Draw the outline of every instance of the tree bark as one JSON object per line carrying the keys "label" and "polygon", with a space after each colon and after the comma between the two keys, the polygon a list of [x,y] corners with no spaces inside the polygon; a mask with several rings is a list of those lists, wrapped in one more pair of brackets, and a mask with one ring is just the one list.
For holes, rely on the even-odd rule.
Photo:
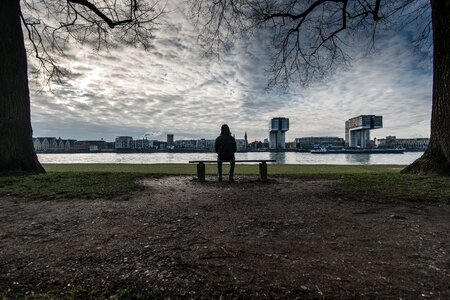
{"label": "tree bark", "polygon": [[0,0],[0,19],[2,23],[0,27],[0,175],[32,173],[44,173],[45,171],[39,162],[33,146],[30,110],[30,100],[28,83],[27,64],[27,57],[25,48],[20,16],[20,0]]}
{"label": "tree bark", "polygon": [[403,173],[426,174],[450,176],[450,0],[431,0],[432,12],[433,40],[434,45],[433,54],[433,86],[432,105],[431,128],[430,142],[428,147],[422,156],[402,171]]}

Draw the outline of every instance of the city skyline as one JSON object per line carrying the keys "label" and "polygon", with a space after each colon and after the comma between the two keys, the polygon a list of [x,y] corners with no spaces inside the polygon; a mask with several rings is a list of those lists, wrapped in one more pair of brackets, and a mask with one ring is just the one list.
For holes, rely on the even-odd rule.
{"label": "city skyline", "polygon": [[80,139],[100,139],[111,140],[118,135],[130,135],[136,138],[148,134],[155,139],[161,139],[169,132],[180,138],[214,138],[219,134],[221,124],[228,123],[232,132],[241,137],[247,131],[250,141],[267,139],[268,120],[273,117],[282,116],[291,119],[290,130],[286,134],[287,142],[302,136],[344,136],[344,123],[349,117],[364,114],[384,115],[385,127],[374,133],[374,137],[393,135],[400,137],[428,137],[431,112],[431,61],[427,53],[412,47],[411,38],[406,34],[387,33],[377,41],[378,52],[371,56],[358,58],[348,67],[337,70],[335,74],[322,82],[313,83],[307,88],[292,86],[287,90],[267,90],[267,78],[265,71],[269,66],[268,53],[258,38],[237,42],[229,53],[223,54],[220,60],[203,58],[203,52],[196,39],[198,33],[186,16],[186,11],[174,8],[174,3],[169,1],[170,19],[179,21],[161,27],[155,34],[154,47],[147,52],[134,48],[123,47],[97,54],[87,48],[67,50],[69,59],[61,61],[74,72],[64,85],[52,84],[53,93],[39,93],[40,87],[31,83],[32,121],[35,136],[62,136]]}

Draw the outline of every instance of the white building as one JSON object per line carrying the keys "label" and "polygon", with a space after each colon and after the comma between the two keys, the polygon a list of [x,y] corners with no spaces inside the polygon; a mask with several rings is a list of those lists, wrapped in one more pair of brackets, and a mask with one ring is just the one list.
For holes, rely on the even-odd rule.
{"label": "white building", "polygon": [[130,136],[117,136],[115,140],[115,149],[131,149],[133,138]]}
{"label": "white building", "polygon": [[409,150],[425,150],[428,146],[429,142],[429,138],[396,138],[396,136],[387,136],[386,138],[382,139],[376,139],[375,142],[376,146],[380,147],[381,148],[403,148]]}
{"label": "white building", "polygon": [[58,152],[67,151],[71,150],[72,143],[76,141],[74,140],[65,140],[60,138],[52,137],[36,137],[38,138],[33,138],[33,145],[36,152]]}
{"label": "white building", "polygon": [[175,149],[179,149],[190,150],[196,149],[196,144],[197,146],[196,140],[176,140],[175,143]]}

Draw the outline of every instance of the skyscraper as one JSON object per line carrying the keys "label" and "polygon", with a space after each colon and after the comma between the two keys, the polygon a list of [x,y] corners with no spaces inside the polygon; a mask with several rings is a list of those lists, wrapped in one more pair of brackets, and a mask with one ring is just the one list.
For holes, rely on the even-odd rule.
{"label": "skyscraper", "polygon": [[280,150],[285,149],[285,132],[289,130],[289,119],[287,118],[277,117],[279,118],[274,118],[270,121],[269,128],[270,134],[269,138],[270,140],[269,144],[269,148],[275,150]]}

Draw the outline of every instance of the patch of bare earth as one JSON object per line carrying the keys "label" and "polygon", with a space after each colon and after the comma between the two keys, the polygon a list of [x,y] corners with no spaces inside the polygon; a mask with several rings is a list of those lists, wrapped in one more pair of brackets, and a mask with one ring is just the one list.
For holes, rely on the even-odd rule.
{"label": "patch of bare earth", "polygon": [[278,179],[264,184],[251,177],[242,177],[237,183],[215,182],[198,183],[190,177],[166,177],[141,180],[146,190],[128,199],[66,200],[45,201],[9,198],[0,199],[0,285],[4,293],[46,292],[53,289],[64,291],[74,286],[88,288],[127,288],[148,295],[157,291],[160,296],[202,297],[309,298],[450,298],[450,206],[444,205],[402,204],[347,202],[325,196],[337,182]]}

